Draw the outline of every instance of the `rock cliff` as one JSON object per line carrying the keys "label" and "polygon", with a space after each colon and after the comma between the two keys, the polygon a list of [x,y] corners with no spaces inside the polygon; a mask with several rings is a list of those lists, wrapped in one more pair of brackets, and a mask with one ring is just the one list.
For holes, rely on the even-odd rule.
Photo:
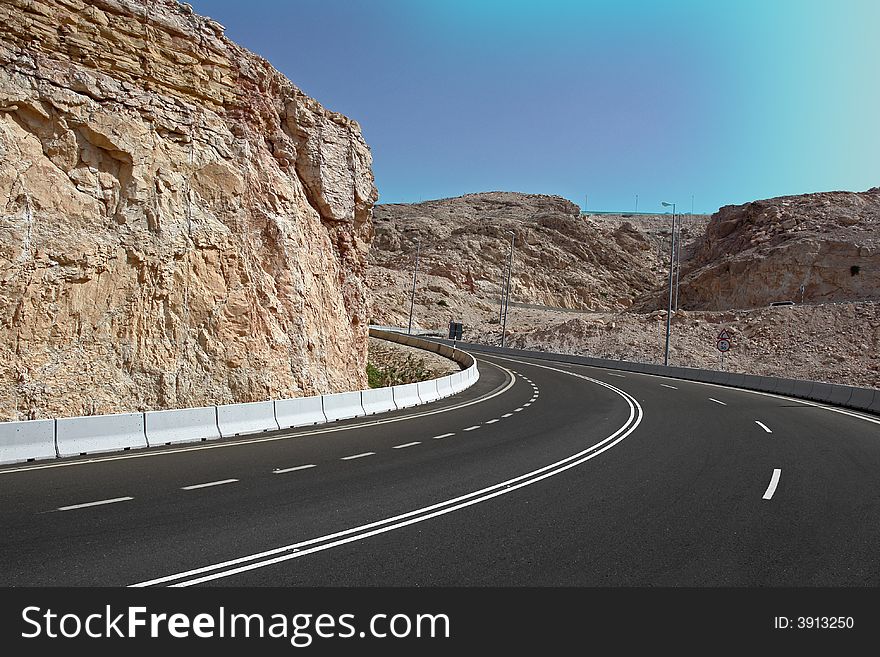
{"label": "rock cliff", "polygon": [[705,233],[695,244],[693,256],[683,267],[679,306],[690,309],[717,309],[761,307],[777,301],[817,303],[880,300],[880,187],[863,192],[827,192],[775,198],[722,208],[712,216]]}
{"label": "rock cliff", "polygon": [[376,198],[370,154],[356,122],[322,107],[262,59],[225,38],[222,26],[171,0],[1,0],[0,5],[0,420],[231,403],[366,387],[366,257],[372,237],[371,211]]}

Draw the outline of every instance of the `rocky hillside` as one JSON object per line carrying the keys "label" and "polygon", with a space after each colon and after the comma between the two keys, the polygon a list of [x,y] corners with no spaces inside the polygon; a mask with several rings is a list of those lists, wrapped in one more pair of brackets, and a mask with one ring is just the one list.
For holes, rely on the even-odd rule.
{"label": "rocky hillside", "polygon": [[323,393],[364,387],[367,348],[365,268],[372,233],[371,210],[376,197],[369,150],[355,121],[321,107],[263,60],[226,39],[221,25],[172,0],[3,0],[0,4],[0,420],[214,404]]}
{"label": "rocky hillside", "polygon": [[816,303],[880,300],[880,191],[879,187],[863,192],[830,192],[781,197],[721,208],[711,219],[704,234],[695,245],[692,259],[683,264],[680,294],[680,307],[692,309],[760,308],[780,299]]}
{"label": "rocky hillside", "polygon": [[[628,308],[636,297],[656,288],[665,278],[668,254],[662,243],[668,240],[671,217],[579,216],[579,207],[562,197],[504,192],[491,192],[413,204],[376,205],[374,216],[376,233],[370,257],[370,282],[375,297],[372,314],[378,321],[393,321],[397,305],[408,301],[406,278],[411,277],[416,247],[420,243],[419,275],[424,278],[416,320],[430,325],[432,313],[443,316],[449,307],[467,313],[456,301],[442,298],[463,296],[488,309],[497,303],[508,266],[511,236],[515,236],[511,299],[517,301],[571,309],[618,310]],[[695,221],[684,226],[685,236],[694,234]]]}

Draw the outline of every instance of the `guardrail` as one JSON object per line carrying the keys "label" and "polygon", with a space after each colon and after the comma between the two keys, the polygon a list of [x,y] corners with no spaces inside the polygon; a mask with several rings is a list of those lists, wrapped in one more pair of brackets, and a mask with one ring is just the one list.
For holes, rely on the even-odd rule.
{"label": "guardrail", "polygon": [[476,360],[463,351],[420,338],[391,331],[370,328],[370,336],[434,352],[456,361],[463,368],[459,372],[426,382],[316,396],[182,409],[24,421],[0,422],[0,464],[5,464],[202,441],[309,426],[392,411],[427,403],[456,394],[474,384],[479,378]]}
{"label": "guardrail", "polygon": [[[542,351],[521,350],[466,343],[458,343],[463,348],[471,352],[529,357],[559,362],[571,363],[616,370],[643,373],[777,394],[880,414],[880,389],[865,388],[805,380],[743,374],[723,371],[632,362]],[[440,343],[451,344],[447,339]]]}

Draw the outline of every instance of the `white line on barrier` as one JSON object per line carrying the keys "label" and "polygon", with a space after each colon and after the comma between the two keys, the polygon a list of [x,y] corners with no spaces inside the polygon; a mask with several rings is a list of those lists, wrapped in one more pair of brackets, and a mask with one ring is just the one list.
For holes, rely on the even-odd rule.
{"label": "white line on barrier", "polygon": [[472,431],[477,429],[480,428],[480,425],[476,425],[463,429],[463,431]]}
{"label": "white line on barrier", "polygon": [[724,402],[713,398],[707,398],[711,401],[721,405],[728,405]]}
{"label": "white line on barrier", "polygon": [[774,494],[778,484],[780,477],[781,473],[781,469],[774,469],[770,482],[763,496],[763,499],[768,500],[772,498]]}
{"label": "white line on barrier", "polygon": [[225,479],[227,480],[222,480],[187,486],[181,487],[181,490],[192,490],[222,485],[238,482],[238,479]]}
{"label": "white line on barrier", "polygon": [[341,456],[341,460],[350,460],[357,459],[369,456],[375,454],[375,452],[366,452],[358,454],[342,457]]}
{"label": "white line on barrier", "polygon": [[419,441],[413,441],[415,442],[411,442],[394,446],[391,448],[396,449],[402,449],[421,444],[421,442]]}
{"label": "white line on barrier", "polygon": [[102,505],[125,501],[129,501],[133,499],[132,497],[121,497],[92,502],[61,507],[56,510],[61,511],[65,511],[97,506]]}
{"label": "white line on barrier", "polygon": [[447,433],[439,435],[433,437],[433,439],[441,439],[453,436],[456,434],[453,432],[449,433]]}
{"label": "white line on barrier", "polygon": [[[643,416],[643,412],[636,399],[624,392],[604,382],[575,373],[542,365],[535,366],[578,377],[608,388],[621,396],[630,407],[630,415],[626,422],[611,435],[579,452],[554,463],[506,481],[448,500],[389,518],[320,537],[231,560],[131,585],[129,587],[144,587],[176,581],[172,587],[186,587],[265,567],[345,544],[361,540],[456,511],[514,491],[559,474],[594,458],[615,446],[631,434],[639,425]],[[193,579],[184,579],[195,575],[203,575]]]}
{"label": "white line on barrier", "polygon": [[768,433],[772,433],[771,429],[761,422],[756,420],[755,423],[757,424]]}
{"label": "white line on barrier", "polygon": [[277,469],[273,470],[273,474],[282,474],[302,470],[309,469],[317,466],[314,464],[308,464],[306,465],[297,466],[283,469]]}

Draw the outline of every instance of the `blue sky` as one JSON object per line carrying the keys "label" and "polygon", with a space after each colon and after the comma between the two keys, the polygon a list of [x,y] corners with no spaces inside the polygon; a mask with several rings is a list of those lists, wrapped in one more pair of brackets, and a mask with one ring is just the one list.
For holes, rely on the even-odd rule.
{"label": "blue sky", "polygon": [[411,202],[490,190],[558,194],[594,210],[633,210],[660,210],[660,200],[675,201],[681,209],[712,212],[720,206],[773,196],[842,189],[860,191],[880,184],[880,37],[880,3],[875,0],[740,0],[736,2],[588,0],[437,0],[250,0],[193,0],[195,10],[224,24],[228,37],[264,57],[303,90],[329,108],[358,120],[372,151],[380,203]]}

